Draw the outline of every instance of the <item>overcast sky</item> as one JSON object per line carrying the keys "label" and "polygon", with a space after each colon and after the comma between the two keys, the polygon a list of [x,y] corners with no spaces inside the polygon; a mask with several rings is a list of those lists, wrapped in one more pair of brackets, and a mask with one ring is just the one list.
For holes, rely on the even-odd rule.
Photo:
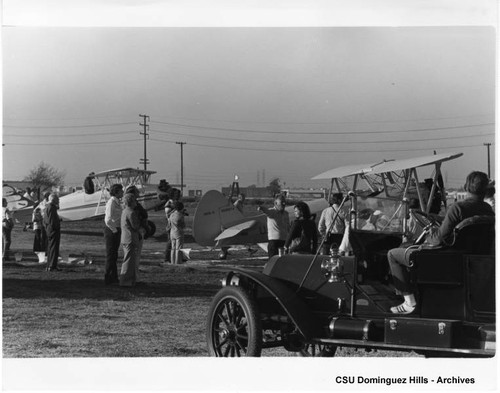
{"label": "overcast sky", "polygon": [[221,1],[219,8],[201,9],[203,2],[184,2],[184,8],[172,2],[111,1],[105,2],[4,0],[3,61],[3,177],[8,180],[19,180],[42,161],[66,172],[66,184],[80,184],[87,173],[125,166],[141,167],[144,150],[140,114],[149,115],[148,168],[157,171],[156,181],[164,177],[173,184],[180,180],[180,141],[184,144],[184,179],[189,189],[211,189],[230,184],[234,174],[239,174],[241,186],[266,184],[277,176],[287,186],[323,186],[329,183],[308,180],[321,172],[343,165],[447,152],[463,152],[465,156],[443,167],[448,187],[459,187],[470,170],[487,170],[486,143],[492,143],[492,166],[495,124],[495,1],[353,1],[347,9],[341,2],[290,2],[286,5],[235,7]]}

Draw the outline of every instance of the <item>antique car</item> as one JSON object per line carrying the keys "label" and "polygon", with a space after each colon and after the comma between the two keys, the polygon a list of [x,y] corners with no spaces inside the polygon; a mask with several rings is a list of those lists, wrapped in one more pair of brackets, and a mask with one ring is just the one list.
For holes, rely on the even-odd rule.
{"label": "antique car", "polygon": [[[491,357],[495,355],[495,225],[493,217],[477,216],[466,220],[456,227],[454,241],[446,246],[436,248],[426,247],[422,235],[412,247],[410,275],[416,289],[417,307],[410,315],[391,314],[390,307],[401,303],[401,299],[395,296],[388,265],[387,250],[400,246],[407,229],[407,218],[411,217],[423,228],[439,225],[439,221],[418,209],[409,209],[407,198],[397,199],[361,196],[351,192],[349,200],[350,207],[349,238],[353,252],[342,255],[334,248],[331,255],[312,255],[290,254],[273,256],[262,269],[228,268],[220,290],[213,299],[208,314],[206,336],[210,356],[224,357],[260,356],[263,349],[280,347],[303,356],[333,356],[339,347],[352,347],[368,350],[410,351],[429,357]],[[381,227],[363,225],[361,212],[369,206],[382,210],[387,219]]]}

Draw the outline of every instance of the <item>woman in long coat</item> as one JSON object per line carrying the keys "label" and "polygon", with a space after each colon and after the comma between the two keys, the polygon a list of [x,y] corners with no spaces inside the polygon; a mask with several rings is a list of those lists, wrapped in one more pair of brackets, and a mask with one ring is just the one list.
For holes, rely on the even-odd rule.
{"label": "woman in long coat", "polygon": [[126,194],[123,198],[123,202],[125,207],[121,216],[121,242],[124,254],[124,257],[121,269],[120,282],[120,286],[133,287],[136,283],[136,263],[142,236],[140,233],[141,224],[137,212],[134,210],[136,206],[136,200],[134,194]]}

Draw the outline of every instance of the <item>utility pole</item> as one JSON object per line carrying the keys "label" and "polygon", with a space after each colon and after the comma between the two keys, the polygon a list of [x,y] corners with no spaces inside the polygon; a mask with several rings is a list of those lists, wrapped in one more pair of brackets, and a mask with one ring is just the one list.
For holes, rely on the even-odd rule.
{"label": "utility pole", "polygon": [[181,149],[181,187],[181,195],[183,195],[184,180],[183,171],[183,145],[187,144],[185,143],[187,142],[176,142],[176,144],[180,145]]}
{"label": "utility pole", "polygon": [[138,124],[144,127],[143,131],[139,134],[144,136],[144,158],[140,159],[140,163],[144,163],[144,170],[147,170],[147,164],[149,164],[149,160],[147,158],[147,150],[146,141],[149,136],[147,132],[149,126],[146,121],[149,121],[149,116],[139,114],[139,116],[143,118],[143,123]]}
{"label": "utility pole", "polygon": [[484,143],[483,145],[487,147],[487,158],[488,178],[492,178],[490,176],[490,149],[491,143]]}

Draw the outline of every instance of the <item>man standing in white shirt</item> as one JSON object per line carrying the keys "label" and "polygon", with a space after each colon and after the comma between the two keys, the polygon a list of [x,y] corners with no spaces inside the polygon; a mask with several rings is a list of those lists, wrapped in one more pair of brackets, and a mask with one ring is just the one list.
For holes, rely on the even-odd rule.
{"label": "man standing in white shirt", "polygon": [[274,207],[269,209],[259,206],[258,210],[263,212],[267,217],[268,245],[268,255],[269,259],[273,256],[279,254],[279,249],[284,247],[290,227],[290,221],[288,212],[285,210],[286,202],[284,195],[277,195],[274,201]]}
{"label": "man standing in white shirt", "polygon": [[106,251],[105,272],[105,278],[104,276],[105,285],[115,284],[119,283],[117,267],[118,253],[121,236],[121,226],[120,228],[122,209],[120,200],[123,196],[123,186],[120,184],[113,184],[110,189],[110,193],[111,197],[108,201],[106,205],[104,222],[105,224],[104,231],[104,235]]}
{"label": "man standing in white shirt", "polygon": [[336,244],[338,249],[341,245],[346,227],[347,215],[340,207],[343,197],[342,193],[333,193],[330,198],[330,207],[323,210],[318,225],[318,229],[321,236],[326,237],[323,246],[322,255],[328,255],[330,248],[333,244]]}

